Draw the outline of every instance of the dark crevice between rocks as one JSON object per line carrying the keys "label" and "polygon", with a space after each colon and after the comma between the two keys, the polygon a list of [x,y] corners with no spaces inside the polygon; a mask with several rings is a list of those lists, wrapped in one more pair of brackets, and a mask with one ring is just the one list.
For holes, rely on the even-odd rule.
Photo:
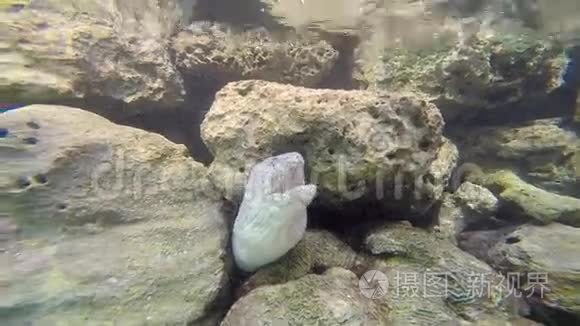
{"label": "dark crevice between rocks", "polygon": [[398,221],[409,221],[413,226],[423,228],[428,228],[434,224],[434,218],[438,205],[436,204],[430,206],[428,210],[414,212],[404,207],[389,207],[385,205],[389,200],[378,200],[366,198],[362,198],[346,203],[338,204],[331,206],[321,204],[319,200],[315,199],[308,209],[308,229],[320,229],[327,230],[335,234],[342,239],[356,251],[362,250],[366,233],[374,227],[389,221],[393,222]]}
{"label": "dark crevice between rocks", "polygon": [[237,209],[236,205],[222,198],[221,216],[223,216],[229,232],[227,238],[227,244],[221,257],[225,264],[225,271],[222,282],[224,286],[220,288],[215,300],[206,306],[204,310],[203,317],[189,322],[187,326],[208,325],[218,325],[225,316],[235,302],[236,299],[235,292],[241,285],[243,281],[243,273],[239,271],[234,262],[231,241],[231,230],[233,230],[234,219],[237,213]]}
{"label": "dark crevice between rocks", "polygon": [[360,87],[354,77],[354,71],[356,66],[355,59],[355,51],[360,42],[360,41],[357,37],[350,35],[345,34],[341,35],[332,35],[323,38],[328,41],[339,54],[338,58],[329,74],[320,83],[319,88],[336,89],[347,89],[345,90],[359,89]]}
{"label": "dark crevice between rocks", "polygon": [[530,308],[530,314],[527,318],[540,323],[547,326],[579,325],[580,325],[580,317],[571,313],[557,309],[552,308],[547,306],[543,303],[541,298],[534,296],[525,299]]}
{"label": "dark crevice between rocks", "polygon": [[503,126],[516,125],[540,119],[559,118],[563,118],[566,124],[573,122],[576,106],[577,90],[566,87],[560,87],[545,95],[540,95],[531,97],[519,103],[512,103],[494,108],[474,110],[475,112],[465,112],[466,108],[456,108],[445,103],[436,103],[441,110],[446,120],[446,133],[452,133],[457,129],[465,129],[471,127],[494,126]]}
{"label": "dark crevice between rocks", "polygon": [[213,100],[213,95],[202,98],[190,97],[179,107],[160,108],[146,103],[128,105],[121,101],[116,101],[109,98],[94,98],[60,100],[50,104],[71,106],[89,111],[99,115],[117,124],[133,127],[160,134],[172,142],[185,145],[188,149],[191,156],[197,161],[208,165],[213,159],[211,154],[201,139],[200,132],[200,126],[204,115]]}

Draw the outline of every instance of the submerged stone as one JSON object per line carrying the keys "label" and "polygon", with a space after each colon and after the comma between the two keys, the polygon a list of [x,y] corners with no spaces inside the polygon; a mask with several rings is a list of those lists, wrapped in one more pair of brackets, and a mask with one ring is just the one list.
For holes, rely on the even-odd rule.
{"label": "submerged stone", "polygon": [[536,187],[524,181],[512,172],[503,170],[487,175],[481,175],[473,180],[486,186],[496,193],[502,202],[502,208],[508,210],[510,214],[515,218],[520,217],[531,219],[534,223],[545,224],[557,222],[573,226],[580,226],[580,199],[572,197],[555,194]]}
{"label": "submerged stone", "polygon": [[386,319],[389,309],[382,301],[369,299],[362,294],[359,288],[359,280],[356,275],[349,271],[341,268],[334,268],[327,271],[322,275],[307,275],[299,279],[283,284],[259,287],[243,297],[232,306],[222,322],[221,326],[254,325],[266,324],[271,325],[386,325]]}
{"label": "submerged stone", "polygon": [[[116,125],[101,117],[83,110],[61,106],[35,105],[0,114],[0,124],[11,130],[0,146],[2,169],[0,176],[0,205],[7,216],[0,215],[0,269],[2,292],[0,299],[0,313],[3,325],[42,324],[46,325],[115,324],[203,324],[203,320],[210,317],[206,309],[219,300],[229,272],[225,255],[229,230],[218,195],[208,179],[206,167],[188,157],[185,146],[171,143],[162,136],[133,128]],[[34,144],[25,139],[36,139]]]}
{"label": "submerged stone", "polygon": [[518,284],[528,297],[536,298],[549,307],[565,311],[580,318],[580,262],[577,258],[580,244],[580,229],[556,223],[545,226],[524,225],[506,235],[494,246],[488,252],[487,259],[492,266],[506,273],[519,274]]}
{"label": "submerged stone", "polygon": [[365,91],[353,91],[304,88],[263,81],[250,80],[230,83],[217,93],[216,99],[202,124],[202,137],[215,156],[211,169],[214,182],[225,192],[227,198],[239,198],[247,167],[253,166],[257,161],[281,152],[298,151],[304,156],[309,179],[318,186],[318,202],[330,206],[364,197],[371,200],[408,209],[411,204],[423,201],[436,201],[441,194],[456,156],[455,147],[442,136],[443,120],[436,107],[411,94],[388,94]]}

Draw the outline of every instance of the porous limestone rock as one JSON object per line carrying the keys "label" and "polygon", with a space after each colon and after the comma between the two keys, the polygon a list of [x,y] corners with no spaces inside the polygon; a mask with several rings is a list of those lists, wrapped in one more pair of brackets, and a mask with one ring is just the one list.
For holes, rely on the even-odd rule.
{"label": "porous limestone rock", "polygon": [[518,273],[521,277],[518,284],[526,296],[533,296],[540,299],[542,303],[550,307],[568,312],[580,318],[580,261],[575,259],[578,255],[578,248],[580,244],[580,229],[556,223],[545,226],[523,225],[511,233],[506,235],[489,250],[487,257],[488,262],[497,269],[507,273]]}
{"label": "porous limestone rock", "polygon": [[306,209],[316,194],[316,185],[304,185],[304,161],[300,153],[287,153],[278,156],[267,158],[252,168],[245,191],[244,196],[234,223],[232,238],[232,245],[234,257],[237,264],[243,271],[252,272],[262,266],[273,262],[284,255],[301,240],[305,232],[307,224],[307,213]]}
{"label": "porous limestone rock", "polygon": [[339,268],[333,268],[321,275],[308,275],[296,280],[284,284],[260,287],[238,300],[231,308],[222,322],[221,326],[254,325],[385,325],[388,308],[382,300],[372,300],[364,297],[359,288],[359,279],[352,272]]}
{"label": "porous limestone rock", "polygon": [[263,29],[255,29],[240,33],[228,30],[228,26],[206,22],[196,22],[181,32],[174,38],[172,47],[175,53],[177,66],[190,85],[204,85],[212,81],[218,89],[228,82],[244,79],[258,79],[311,87],[317,86],[330,72],[338,57],[338,52],[324,41],[298,37],[284,41],[278,41],[267,31]]}
{"label": "porous limestone rock", "polygon": [[364,91],[355,91],[311,89],[263,81],[250,80],[229,83],[217,93],[215,101],[202,124],[202,137],[216,158],[211,167],[212,179],[226,194],[226,198],[239,198],[246,170],[260,160],[276,154],[291,151],[300,152],[306,160],[307,179],[318,186],[320,203],[348,202],[365,196],[380,200],[384,203],[404,207],[420,196],[423,201],[427,198],[436,200],[437,192],[434,186],[424,187],[422,183],[446,183],[448,180],[435,180],[435,176],[423,178],[428,172],[445,142],[442,134],[443,120],[436,107],[410,94],[380,94]]}
{"label": "porous limestone rock", "polygon": [[506,33],[482,31],[474,34],[459,42],[443,43],[439,46],[416,49],[401,47],[388,48],[383,50],[379,60],[358,60],[363,80],[370,89],[378,89],[390,91],[408,91],[423,95],[439,107],[448,123],[470,120],[478,117],[479,113],[497,108],[512,109],[513,104],[538,96],[543,96],[560,86],[562,74],[566,67],[567,59],[562,44],[535,36],[531,33]]}
{"label": "porous limestone rock", "polygon": [[[3,34],[0,40],[0,69],[3,73],[0,79],[0,97],[4,102],[19,103],[41,103],[80,99],[104,99],[113,104],[127,104],[139,111],[146,106],[172,107],[180,105],[184,99],[184,90],[182,80],[173,63],[167,48],[167,41],[158,20],[134,22],[137,27],[129,28],[125,25],[127,16],[118,21],[101,16],[67,10],[63,11],[26,9],[17,12],[0,12],[0,29],[11,32]],[[111,16],[119,18],[112,11]]]}
{"label": "porous limestone rock", "polygon": [[457,148],[453,142],[445,138],[443,143],[439,150],[435,159],[429,167],[428,173],[425,176],[425,180],[423,180],[423,186],[432,188],[427,192],[431,194],[431,198],[441,198],[445,190],[450,186],[448,182],[452,181],[452,176],[459,160],[459,153]]}
{"label": "porous limestone rock", "polygon": [[443,197],[441,205],[438,212],[439,230],[454,242],[458,234],[464,231],[467,227],[479,225],[488,222],[496,214],[498,207],[498,199],[487,189],[478,185],[469,182],[465,182],[453,193],[446,193]]}
{"label": "porous limestone rock", "polygon": [[8,132],[1,141],[2,172],[0,176],[0,205],[8,215],[1,218],[0,231],[4,235],[0,244],[0,278],[3,290],[0,302],[3,323],[18,325],[31,323],[48,324],[185,324],[208,325],[209,311],[220,312],[216,305],[227,282],[229,266],[225,257],[229,226],[222,211],[220,197],[208,179],[206,168],[189,157],[184,146],[171,143],[159,135],[128,127],[118,126],[95,114],[75,108],[39,105],[34,105],[0,114],[0,125]]}
{"label": "porous limestone rock", "polygon": [[501,202],[501,208],[507,211],[512,218],[522,218],[531,219],[532,222],[542,224],[548,224],[552,222],[558,222],[573,226],[580,226],[580,199],[572,197],[555,194],[534,186],[526,182],[512,172],[507,170],[501,170],[491,174],[473,174],[469,177],[471,181],[485,186],[497,195]]}
{"label": "porous limestone rock", "polygon": [[517,126],[503,126],[473,127],[468,130],[458,131],[450,137],[455,139],[465,161],[476,162],[486,171],[492,171],[496,169],[507,169],[518,173],[533,185],[560,194],[576,197],[580,197],[580,139],[574,131],[563,127],[560,119],[544,119]]}
{"label": "porous limestone rock", "polygon": [[[387,267],[381,270],[387,277],[389,281],[384,299],[391,308],[388,325],[413,325],[470,324],[491,317],[505,321],[517,316],[510,310],[513,304],[509,299],[505,280],[488,265],[458,248],[447,239],[429,231],[413,227],[405,221],[400,223],[388,223],[371,230],[365,240],[365,246],[373,254],[382,256]],[[477,287],[477,284],[489,284],[489,287]]]}

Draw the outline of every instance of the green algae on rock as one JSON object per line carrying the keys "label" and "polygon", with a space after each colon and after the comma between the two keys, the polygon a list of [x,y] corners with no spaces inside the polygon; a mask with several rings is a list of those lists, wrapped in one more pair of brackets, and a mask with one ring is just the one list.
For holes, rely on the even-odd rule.
{"label": "green algae on rock", "polygon": [[350,246],[328,231],[316,230],[307,230],[303,238],[297,245],[278,261],[259,270],[248,279],[243,285],[240,291],[239,295],[243,295],[252,290],[264,285],[270,285],[284,283],[289,281],[298,279],[317,270],[323,270],[335,267],[350,270],[358,274],[363,271],[371,268],[375,262],[374,258],[363,253],[357,253]]}
{"label": "green algae on rock", "polygon": [[[389,325],[428,325],[452,323],[476,323],[479,319],[494,318],[505,322],[515,317],[510,309],[512,305],[506,289],[505,279],[488,265],[458,248],[445,237],[426,230],[413,227],[403,221],[402,223],[387,223],[370,231],[365,240],[365,246],[372,254],[381,256],[386,267],[384,271],[390,281],[386,297],[387,303],[391,310],[389,316]],[[477,276],[479,281],[491,286],[482,288],[482,293],[475,294],[470,286]],[[408,274],[415,283],[407,284],[404,276]],[[420,292],[412,296],[413,288]]]}
{"label": "green algae on rock", "polygon": [[19,232],[3,241],[0,270],[3,291],[0,304],[4,323],[18,325],[30,323],[49,324],[183,324],[200,322],[208,317],[207,310],[219,299],[229,273],[228,263],[224,258],[229,230],[218,195],[208,179],[206,167],[188,157],[185,146],[171,143],[162,136],[137,129],[116,125],[101,117],[83,110],[59,106],[34,105],[0,114],[0,122],[9,132],[2,140],[1,155],[9,159],[0,176],[0,205],[8,211]]}
{"label": "green algae on rock", "polygon": [[[480,167],[488,172],[499,169],[511,170],[520,175],[533,185],[558,194],[576,197],[580,197],[580,138],[573,130],[563,127],[561,119],[541,119],[523,125],[511,126],[498,126],[476,127],[456,130],[450,137],[455,139],[464,160],[470,162],[477,162]],[[470,137],[464,137],[467,133]]]}
{"label": "green algae on rock", "polygon": [[364,78],[368,80],[369,89],[404,90],[424,95],[436,104],[441,110],[448,122],[472,117],[480,111],[516,103],[537,95],[544,95],[557,88],[561,83],[560,79],[567,62],[563,46],[557,42],[538,38],[528,34],[516,35],[507,35],[477,33],[453,46],[447,45],[425,49],[414,50],[406,49],[385,49],[380,62],[375,64],[363,62],[361,68]]}
{"label": "green algae on rock", "polygon": [[[488,253],[488,262],[501,271],[521,274],[520,287],[528,294],[538,298],[550,307],[566,311],[580,318],[580,261],[574,257],[578,257],[578,248],[580,244],[580,229],[556,223],[545,226],[524,225],[505,236],[504,241],[499,241]],[[534,286],[534,274],[538,277]]]}
{"label": "green algae on rock", "polygon": [[275,325],[385,325],[388,308],[381,300],[372,300],[364,297],[359,288],[359,280],[355,274],[342,268],[331,268],[322,275],[307,275],[301,278],[283,284],[264,286],[256,289],[243,297],[234,304],[222,322],[221,326],[256,325],[264,324]]}
{"label": "green algae on rock", "polygon": [[527,218],[536,223],[543,224],[548,224],[554,222],[558,222],[573,226],[580,226],[580,199],[572,197],[555,194],[534,186],[526,182],[511,171],[503,170],[487,175],[481,174],[472,176],[474,182],[484,185],[495,193],[501,201],[501,205],[511,213],[515,217],[522,217]]}

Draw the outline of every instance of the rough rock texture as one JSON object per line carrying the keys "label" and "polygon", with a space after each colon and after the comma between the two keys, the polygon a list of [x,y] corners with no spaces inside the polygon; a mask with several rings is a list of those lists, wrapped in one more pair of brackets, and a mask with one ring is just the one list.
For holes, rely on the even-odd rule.
{"label": "rough rock texture", "polygon": [[242,202],[235,220],[232,236],[232,248],[236,263],[243,271],[252,272],[262,266],[273,262],[283,256],[301,240],[305,232],[307,224],[307,213],[306,209],[316,194],[316,185],[304,185],[304,161],[299,153],[286,153],[268,158],[254,166],[250,174]]}
{"label": "rough rock texture", "polygon": [[385,325],[388,308],[379,300],[371,300],[364,297],[359,289],[359,280],[352,272],[339,268],[332,268],[322,275],[308,275],[294,281],[279,285],[261,287],[251,292],[236,302],[232,307],[221,324],[223,326],[252,325],[377,325]]}
{"label": "rough rock texture", "polygon": [[580,139],[574,131],[563,127],[558,119],[536,120],[526,125],[514,126],[503,126],[476,128],[471,128],[467,131],[460,132],[451,138],[457,139],[463,158],[467,161],[476,162],[485,170],[500,169],[507,169],[517,172],[532,184],[538,187],[565,195],[580,197]]}
{"label": "rough rock texture", "polygon": [[227,26],[205,22],[197,22],[178,34],[173,41],[173,48],[176,58],[177,66],[189,83],[195,83],[200,84],[212,79],[216,85],[220,87],[231,81],[243,79],[258,79],[311,87],[318,85],[321,81],[331,70],[338,57],[338,53],[326,42],[303,38],[293,40],[281,41],[276,41],[269,32],[263,29],[252,30],[241,33],[236,33],[228,30]]}
{"label": "rough rock texture", "polygon": [[[508,302],[504,279],[485,263],[456,247],[449,241],[426,230],[412,227],[405,223],[394,223],[381,226],[370,231],[365,241],[367,249],[375,255],[384,255],[387,268],[384,272],[389,279],[388,290],[384,299],[391,309],[388,325],[427,325],[474,322],[492,315],[499,320],[509,320],[514,314],[507,310],[512,303]],[[487,283],[491,284],[489,288],[482,285]]]}
{"label": "rough rock texture", "polygon": [[0,125],[8,130],[0,147],[0,155],[8,160],[3,165],[0,181],[0,203],[9,215],[1,218],[0,280],[3,289],[0,304],[4,324],[26,324],[30,322],[45,324],[184,324],[189,322],[204,325],[208,317],[206,309],[211,309],[227,282],[229,268],[224,258],[229,226],[224,217],[219,197],[207,177],[207,169],[189,157],[184,146],[171,143],[162,136],[127,127],[118,126],[99,116],[82,110],[66,107],[35,105],[0,114]]}
{"label": "rough rock texture", "polygon": [[457,165],[459,158],[459,153],[457,147],[452,142],[445,138],[444,141],[437,154],[436,158],[430,166],[427,174],[426,175],[426,181],[423,186],[427,187],[432,186],[432,188],[429,192],[433,194],[433,198],[441,198],[444,192],[449,185],[448,183],[451,179],[453,172]]}
{"label": "rough rock texture", "polygon": [[164,107],[178,106],[183,100],[184,94],[182,81],[172,62],[164,40],[165,35],[154,35],[147,33],[147,27],[158,28],[154,26],[144,25],[136,31],[127,29],[122,23],[75,12],[67,12],[61,13],[53,11],[26,9],[19,12],[0,12],[0,29],[11,32],[3,34],[0,40],[0,68],[3,72],[0,82],[0,96],[4,102],[23,103],[34,103],[84,98],[102,98],[131,105],[138,110],[144,105],[154,105]]}
{"label": "rough rock texture", "polygon": [[474,183],[477,183],[485,186],[495,193],[501,201],[502,208],[509,212],[509,215],[515,218],[520,217],[531,219],[534,223],[547,224],[553,222],[558,222],[574,226],[580,226],[580,199],[572,197],[555,194],[536,187],[524,181],[511,171],[502,170],[488,175],[474,174],[470,177]]}
{"label": "rough rock texture", "polygon": [[[551,307],[569,312],[580,318],[580,261],[574,257],[578,257],[578,248],[580,244],[580,229],[556,223],[546,226],[524,225],[507,235],[488,252],[488,262],[496,268],[504,272],[520,273],[521,277],[520,282],[521,289],[528,295],[533,295],[540,298],[543,303]],[[543,291],[539,288],[544,286]]]}
{"label": "rough rock texture", "polygon": [[[224,190],[229,198],[239,197],[244,178],[244,173],[259,160],[277,153],[292,151],[300,152],[305,158],[310,183],[318,185],[319,198],[323,203],[349,201],[366,196],[375,199],[377,195],[395,199],[390,203],[404,207],[405,200],[413,202],[421,194],[423,199],[436,197],[433,186],[427,187],[423,183],[438,182],[433,178],[424,178],[444,143],[442,135],[443,120],[437,108],[412,95],[396,94],[388,95],[362,91],[353,91],[310,89],[262,81],[251,80],[230,83],[220,90],[202,125],[202,137],[216,158],[211,167],[213,180]],[[374,190],[383,187],[374,194]]]}
{"label": "rough rock texture", "polygon": [[316,230],[308,230],[305,234],[301,242],[278,261],[259,270],[245,281],[238,294],[240,296],[260,286],[278,284],[298,279],[310,273],[337,267],[350,270],[358,274],[371,268],[375,264],[375,259],[371,256],[356,252],[347,244],[328,231]]}
{"label": "rough rock texture", "polygon": [[370,88],[391,91],[407,90],[416,93],[423,93],[440,108],[447,122],[471,119],[481,111],[496,108],[503,108],[531,97],[545,95],[560,85],[560,78],[566,66],[566,57],[561,45],[530,36],[494,33],[479,33],[453,45],[433,46],[427,49],[423,48],[418,50],[403,48],[386,49],[383,53],[380,61],[375,63],[362,60],[360,64],[363,78]]}
{"label": "rough rock texture", "polygon": [[439,230],[455,243],[456,236],[470,226],[479,225],[488,222],[496,214],[498,207],[498,199],[487,189],[469,182],[465,182],[453,193],[446,193],[443,198],[441,206],[438,213]]}

